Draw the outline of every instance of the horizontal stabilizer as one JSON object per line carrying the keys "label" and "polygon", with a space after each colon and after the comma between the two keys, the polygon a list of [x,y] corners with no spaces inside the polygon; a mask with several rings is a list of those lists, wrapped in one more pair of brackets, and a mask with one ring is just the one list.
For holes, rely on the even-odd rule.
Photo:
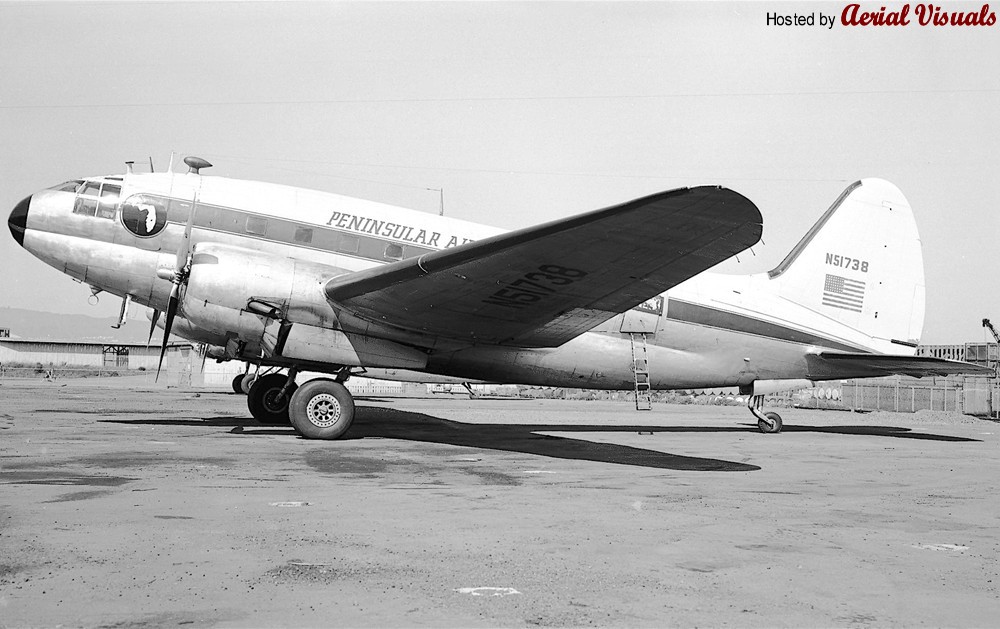
{"label": "horizontal stabilizer", "polygon": [[969,363],[929,357],[857,353],[823,352],[807,356],[809,372],[807,377],[816,380],[825,380],[843,378],[857,378],[902,375],[917,377],[958,375],[993,376],[993,369]]}
{"label": "horizontal stabilizer", "polygon": [[336,306],[368,321],[436,338],[470,344],[504,344],[525,347],[555,347],[746,249],[760,240],[762,217],[752,202],[730,189],[708,186],[667,191],[608,208],[512,232],[332,279],[324,286],[327,297]]}

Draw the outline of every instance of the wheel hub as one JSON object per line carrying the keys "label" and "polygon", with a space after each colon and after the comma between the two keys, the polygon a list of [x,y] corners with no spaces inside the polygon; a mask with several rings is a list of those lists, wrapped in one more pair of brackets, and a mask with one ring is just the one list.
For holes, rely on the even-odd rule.
{"label": "wheel hub", "polygon": [[289,400],[289,396],[279,398],[279,395],[282,389],[278,388],[267,391],[264,395],[262,400],[265,407],[269,412],[275,413],[279,413],[285,410],[288,406]]}
{"label": "wheel hub", "polygon": [[320,428],[326,428],[334,425],[339,421],[341,414],[341,409],[339,401],[332,394],[322,393],[313,397],[308,403],[306,407],[306,415],[311,423]]}

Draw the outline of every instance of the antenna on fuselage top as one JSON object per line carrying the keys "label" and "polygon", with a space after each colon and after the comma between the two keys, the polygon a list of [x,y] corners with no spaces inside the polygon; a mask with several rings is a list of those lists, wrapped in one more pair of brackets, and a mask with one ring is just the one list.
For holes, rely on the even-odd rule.
{"label": "antenna on fuselage top", "polygon": [[426,190],[431,191],[435,191],[439,192],[439,216],[444,216],[444,202],[443,187],[441,188],[425,188]]}
{"label": "antenna on fuselage top", "polygon": [[189,174],[200,175],[200,168],[208,168],[212,166],[212,164],[201,158],[191,156],[184,158],[184,163],[189,166]]}
{"label": "antenna on fuselage top", "polygon": [[149,156],[150,170],[151,174],[153,172],[155,172],[153,165],[153,161],[151,156]]}

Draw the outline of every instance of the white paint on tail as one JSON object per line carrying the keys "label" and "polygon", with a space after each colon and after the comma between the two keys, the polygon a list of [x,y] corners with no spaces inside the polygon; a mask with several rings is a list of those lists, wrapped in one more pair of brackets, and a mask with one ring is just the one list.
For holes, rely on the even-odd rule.
{"label": "white paint on tail", "polygon": [[873,347],[892,343],[893,353],[913,353],[897,342],[916,344],[919,340],[924,320],[924,274],[921,244],[910,205],[896,185],[880,179],[865,179],[850,185],[831,207],[779,265],[768,274],[771,286],[781,297],[830,319],[859,331],[871,339]]}

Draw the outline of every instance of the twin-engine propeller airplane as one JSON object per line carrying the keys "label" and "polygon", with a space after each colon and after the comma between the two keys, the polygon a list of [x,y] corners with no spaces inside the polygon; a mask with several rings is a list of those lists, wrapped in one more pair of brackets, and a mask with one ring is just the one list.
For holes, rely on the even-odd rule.
{"label": "twin-engine propeller airplane", "polygon": [[[258,377],[248,392],[248,409],[262,423],[290,422],[306,438],[337,439],[352,425],[355,404],[343,382],[366,369],[389,370],[401,379],[425,373],[471,380],[561,387],[635,390],[638,408],[652,390],[739,386],[762,432],[780,432],[782,418],[761,408],[766,393],[813,386],[816,381],[901,374],[989,373],[976,365],[913,356],[924,320],[924,285],[921,246],[910,206],[897,188],[884,180],[867,179],[851,184],[778,266],[767,273],[738,276],[704,272],[759,241],[763,217],[752,202],[730,189],[708,186],[669,190],[615,206],[511,232],[349,197],[266,183],[202,176],[207,161],[189,156],[187,173],[133,173],[73,180],[29,196],[16,205],[7,222],[16,241],[44,262],[97,289],[134,301],[165,313],[161,362],[170,332],[213,346],[210,355],[288,371]],[[305,370],[333,375],[296,385],[297,373]]]}

